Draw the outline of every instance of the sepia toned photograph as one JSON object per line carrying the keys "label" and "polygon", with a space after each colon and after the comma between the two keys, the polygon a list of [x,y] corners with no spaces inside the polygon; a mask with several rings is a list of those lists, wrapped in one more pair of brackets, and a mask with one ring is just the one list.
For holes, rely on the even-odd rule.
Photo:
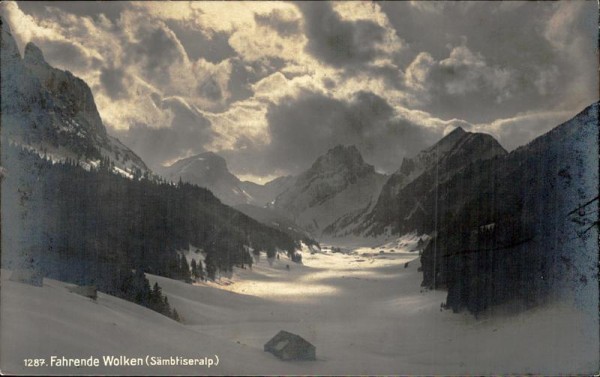
{"label": "sepia toned photograph", "polygon": [[599,260],[599,7],[597,1],[401,1],[395,2],[363,1],[1,1],[0,181],[1,185],[0,374],[5,375],[537,375],[592,375],[600,373]]}

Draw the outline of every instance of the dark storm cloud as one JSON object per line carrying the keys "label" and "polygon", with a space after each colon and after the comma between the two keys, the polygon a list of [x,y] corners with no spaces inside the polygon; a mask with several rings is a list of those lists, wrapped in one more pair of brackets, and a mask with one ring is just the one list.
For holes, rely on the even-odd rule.
{"label": "dark storm cloud", "polygon": [[273,29],[279,33],[283,37],[288,37],[299,33],[300,29],[300,19],[287,19],[283,11],[278,9],[274,9],[273,11],[267,14],[255,14],[254,18],[256,23],[263,26],[267,26]]}
{"label": "dark storm cloud", "polygon": [[[450,2],[427,4],[403,2],[380,2],[379,5],[400,37],[410,46],[410,51],[403,57],[404,69],[421,53],[426,51],[437,62],[447,59],[453,47],[464,45],[475,54],[480,54],[488,67],[510,72],[510,80],[502,90],[475,82],[477,89],[459,94],[433,88],[429,101],[422,101],[420,108],[445,119],[460,118],[473,122],[487,122],[519,112],[545,108],[550,109],[565,102],[565,88],[571,86],[575,77],[589,76],[588,82],[597,80],[595,69],[582,70],[573,62],[580,61],[594,61],[595,47],[597,43],[597,4],[583,1],[581,14],[576,18],[572,29],[561,31],[561,35],[586,39],[583,43],[590,47],[587,52],[582,48],[583,56],[576,56],[571,52],[556,50],[546,36],[545,31],[549,20],[561,5],[578,6],[574,4],[540,2]],[[448,67],[445,72],[439,71],[436,79],[449,80],[454,75],[461,75],[460,67]],[[503,91],[505,96],[497,100]]]}
{"label": "dark storm cloud", "polygon": [[210,77],[205,81],[200,84],[198,88],[198,92],[200,95],[213,101],[218,101],[223,97],[222,91],[217,81],[212,77]]}
{"label": "dark storm cloud", "polygon": [[121,68],[110,67],[112,68],[102,68],[100,76],[100,82],[106,94],[113,99],[118,99],[127,97],[127,93],[128,89],[127,87],[126,72]]}
{"label": "dark storm cloud", "polygon": [[101,1],[19,1],[18,5],[25,13],[44,18],[49,15],[47,7],[56,8],[66,13],[80,16],[96,18],[101,14],[103,14],[114,23],[119,18],[122,11],[130,6],[126,1],[117,1],[108,3]]}
{"label": "dark storm cloud", "polygon": [[196,154],[206,151],[204,146],[212,140],[216,135],[211,128],[210,121],[195,109],[191,107],[181,99],[170,97],[159,102],[164,109],[172,111],[174,116],[170,127],[154,128],[144,124],[135,124],[126,131],[115,131],[116,135],[145,161],[151,167],[157,169],[164,161],[175,159],[186,153]]}
{"label": "dark storm cloud", "polygon": [[88,56],[84,50],[79,46],[71,42],[63,40],[34,39],[34,43],[42,49],[46,61],[52,65],[64,69],[72,70],[78,72],[84,71],[95,66],[100,66],[100,62]]}
{"label": "dark storm cloud", "polygon": [[231,72],[228,84],[228,89],[231,94],[230,103],[251,97],[254,93],[251,88],[251,85],[268,76],[280,70],[285,66],[285,62],[279,58],[265,58],[249,62],[238,58],[233,58],[231,61]]}
{"label": "dark storm cloud", "polygon": [[189,59],[194,61],[202,57],[206,60],[212,63],[218,63],[226,59],[236,55],[235,51],[228,42],[230,35],[229,33],[218,31],[207,31],[201,30],[187,22],[176,20],[169,20],[165,22],[176,35],[187,53]]}
{"label": "dark storm cloud", "polygon": [[330,2],[302,2],[297,4],[304,16],[305,26],[304,31],[308,39],[307,50],[312,55],[326,63],[338,67],[361,65],[370,62],[378,55],[376,44],[383,41],[386,30],[374,22],[365,20],[351,21],[343,20],[338,13],[334,11]]}
{"label": "dark storm cloud", "polygon": [[158,83],[167,84],[170,82],[170,73],[169,68],[172,64],[183,60],[182,52],[178,46],[178,41],[173,32],[161,26],[153,28],[154,27],[143,26],[138,31],[138,35],[141,37],[139,42],[133,46],[129,57],[135,61],[140,62],[145,72],[145,76]]}
{"label": "dark storm cloud", "polygon": [[267,115],[271,142],[268,146],[255,147],[248,139],[234,151],[225,153],[233,170],[246,173],[269,174],[276,170],[295,174],[310,166],[316,157],[338,144],[355,145],[361,150],[366,161],[388,171],[393,171],[399,167],[402,157],[413,154],[430,144],[439,136],[424,128],[403,119],[396,118],[392,107],[382,98],[372,93],[360,91],[348,102],[334,99],[318,93],[306,92],[295,98],[284,99],[279,105],[271,105]]}

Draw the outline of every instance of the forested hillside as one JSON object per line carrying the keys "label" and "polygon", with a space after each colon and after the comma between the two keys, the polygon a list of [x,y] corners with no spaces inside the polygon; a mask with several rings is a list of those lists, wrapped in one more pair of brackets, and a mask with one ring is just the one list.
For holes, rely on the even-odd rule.
{"label": "forested hillside", "polygon": [[211,272],[231,270],[233,266],[252,265],[250,250],[257,252],[263,251],[272,257],[277,249],[291,253],[299,245],[287,235],[264,225],[223,204],[208,190],[184,183],[175,185],[150,179],[146,176],[137,176],[131,179],[112,173],[111,163],[105,160],[98,168],[88,171],[69,159],[66,163],[56,163],[3,140],[2,164],[5,168],[2,191],[3,219],[2,267],[33,269],[47,276],[81,284],[94,284],[107,293],[125,292],[132,288],[133,270],[184,280],[190,280],[190,271],[186,261],[179,251],[192,245],[206,252],[206,270]]}

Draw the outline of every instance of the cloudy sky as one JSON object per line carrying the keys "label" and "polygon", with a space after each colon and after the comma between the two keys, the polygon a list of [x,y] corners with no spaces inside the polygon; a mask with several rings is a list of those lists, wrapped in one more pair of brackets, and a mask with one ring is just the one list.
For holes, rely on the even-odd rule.
{"label": "cloudy sky", "polygon": [[383,172],[397,170],[403,157],[427,147],[456,126],[492,134],[510,151],[575,115],[598,98],[598,7],[596,1],[578,2],[346,2],[342,3],[212,2],[2,2],[0,11],[11,27],[21,50],[30,40],[40,47],[49,63],[83,78],[91,86],[102,118],[110,133],[120,138],[154,168],[205,151],[214,151],[227,158],[230,170],[242,178],[263,182],[280,175],[299,173],[335,144],[356,144],[367,161]]}

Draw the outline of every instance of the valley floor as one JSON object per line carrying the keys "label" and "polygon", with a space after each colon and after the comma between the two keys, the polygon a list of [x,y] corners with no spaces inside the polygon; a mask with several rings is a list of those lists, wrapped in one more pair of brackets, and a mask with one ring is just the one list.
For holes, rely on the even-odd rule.
{"label": "valley floor", "polygon": [[[149,276],[151,282],[157,281],[183,319],[180,323],[128,302],[100,293],[96,302],[69,292],[65,283],[46,279],[40,288],[9,281],[10,272],[2,270],[0,333],[1,372],[27,374],[322,374],[489,374],[495,373],[588,374],[598,371],[598,317],[570,305],[555,305],[534,309],[519,315],[496,315],[475,319],[472,315],[439,310],[446,292],[421,290],[418,253],[412,251],[415,239],[405,245],[391,244],[373,249],[369,247],[356,248],[351,254],[330,253],[303,253],[303,265],[292,263],[285,256],[270,263],[263,257],[252,269],[236,270],[231,278],[215,283],[186,284],[161,277]],[[75,368],[47,367],[24,367],[24,358],[44,358],[48,360],[52,355],[82,358],[109,355],[135,357],[156,356],[219,357],[219,366],[142,366],[112,367],[104,366]],[[284,362],[263,351],[263,345],[280,330],[297,333],[315,345],[317,352],[317,361]]]}

